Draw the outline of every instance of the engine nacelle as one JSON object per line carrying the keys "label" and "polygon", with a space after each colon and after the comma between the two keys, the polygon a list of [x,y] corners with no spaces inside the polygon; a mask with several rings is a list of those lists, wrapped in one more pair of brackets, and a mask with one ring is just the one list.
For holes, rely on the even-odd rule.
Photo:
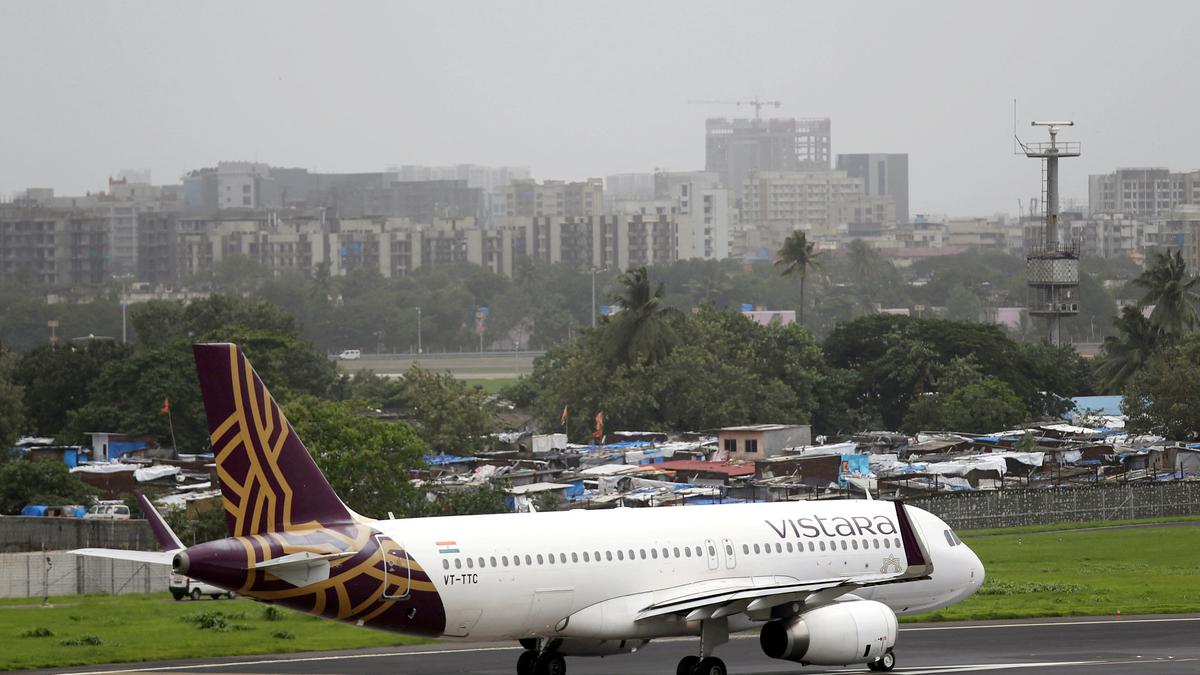
{"label": "engine nacelle", "polygon": [[576,638],[559,638],[552,641],[551,648],[556,652],[564,656],[603,656],[634,652],[649,643],[649,639],[609,640],[600,640]]}
{"label": "engine nacelle", "polygon": [[899,626],[894,612],[882,603],[866,600],[855,600],[826,605],[801,614],[791,619],[772,621],[764,625],[760,634],[760,645],[767,656],[806,664],[821,665],[844,665],[869,662],[879,658],[895,645]]}

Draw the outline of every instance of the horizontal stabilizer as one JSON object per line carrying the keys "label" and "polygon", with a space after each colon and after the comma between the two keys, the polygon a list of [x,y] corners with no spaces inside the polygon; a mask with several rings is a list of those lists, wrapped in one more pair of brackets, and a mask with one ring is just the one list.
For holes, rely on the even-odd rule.
{"label": "horizontal stabilizer", "polygon": [[303,587],[329,579],[330,562],[355,556],[359,551],[348,551],[325,554],[303,551],[263,561],[255,564],[252,569],[264,571],[297,587]]}
{"label": "horizontal stabilizer", "polygon": [[70,553],[83,556],[104,558],[170,566],[178,550],[152,552],[144,551],[98,548],[85,548],[70,551]]}

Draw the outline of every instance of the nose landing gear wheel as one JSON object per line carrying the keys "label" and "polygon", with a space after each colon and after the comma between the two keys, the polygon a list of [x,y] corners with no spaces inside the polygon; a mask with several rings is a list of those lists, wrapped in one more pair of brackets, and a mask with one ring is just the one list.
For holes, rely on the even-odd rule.
{"label": "nose landing gear wheel", "polygon": [[727,670],[723,661],[716,657],[706,657],[700,660],[693,671],[694,675],[727,675]]}
{"label": "nose landing gear wheel", "polygon": [[893,652],[887,652],[880,658],[867,664],[869,670],[880,672],[889,672],[893,670],[896,662],[896,658]]}
{"label": "nose landing gear wheel", "polygon": [[516,667],[516,671],[517,675],[534,675],[535,671],[535,665],[537,658],[536,651],[526,650],[519,656]]}
{"label": "nose landing gear wheel", "polygon": [[697,656],[693,655],[689,655],[682,658],[677,666],[676,675],[693,675],[701,659]]}
{"label": "nose landing gear wheel", "polygon": [[535,664],[534,671],[535,675],[565,675],[566,671],[565,659],[561,655],[551,652],[546,652],[537,657]]}

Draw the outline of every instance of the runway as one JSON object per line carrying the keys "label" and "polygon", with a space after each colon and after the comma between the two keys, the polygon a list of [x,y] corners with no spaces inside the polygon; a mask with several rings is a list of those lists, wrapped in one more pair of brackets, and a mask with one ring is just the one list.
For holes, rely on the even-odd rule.
{"label": "runway", "polygon": [[[1138,673],[1153,675],[1195,674],[1200,671],[1200,642],[1194,638],[1200,628],[1200,614],[1152,616],[1075,618],[902,625],[897,650],[897,672],[909,675],[939,675],[955,673],[1119,674]],[[251,657],[239,657],[96,667],[38,672],[103,673],[278,673],[330,674],[337,673],[387,673],[399,675],[512,675],[520,647],[510,644],[459,644],[441,643],[400,648]],[[567,658],[569,675],[673,674],[678,659],[698,648],[695,638],[655,641],[637,653],[603,658]],[[756,634],[738,635],[717,650],[732,675],[760,675],[786,673],[867,673],[867,668],[802,667],[797,664],[769,659],[761,653]]]}

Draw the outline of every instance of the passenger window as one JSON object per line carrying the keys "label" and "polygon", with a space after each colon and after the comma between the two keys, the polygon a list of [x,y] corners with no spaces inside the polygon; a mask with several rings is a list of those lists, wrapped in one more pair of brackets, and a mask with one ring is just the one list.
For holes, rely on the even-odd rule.
{"label": "passenger window", "polygon": [[565,564],[567,559],[566,554],[564,553],[560,553],[559,555],[559,559],[560,563]]}
{"label": "passenger window", "polygon": [[473,559],[469,558],[466,559],[467,568],[469,569],[473,568]]}
{"label": "passenger window", "polygon": [[716,551],[714,547],[710,544],[708,547],[708,552],[709,556],[714,556],[716,555]]}
{"label": "passenger window", "polygon": [[[573,563],[578,563],[579,559],[578,555],[576,552],[572,552],[571,557]],[[587,554],[585,552],[585,558]]]}
{"label": "passenger window", "polygon": [[502,556],[501,560],[504,567],[508,567],[509,565],[509,561],[507,556],[505,555],[506,556]]}
{"label": "passenger window", "polygon": [[442,559],[443,569],[449,569],[450,564],[448,559]]}
{"label": "passenger window", "polygon": [[613,559],[612,551],[610,550],[611,551],[606,551],[606,560],[608,561],[612,561]]}
{"label": "passenger window", "polygon": [[684,549],[685,557],[689,557],[688,558],[692,557],[692,549],[689,547],[684,547]]}
{"label": "passenger window", "polygon": [[815,546],[814,542],[810,541],[808,543],[808,550],[811,552],[815,551]]}
{"label": "passenger window", "polygon": [[485,560],[483,557],[479,557],[478,560],[478,566],[483,569],[486,565],[485,564]]}
{"label": "passenger window", "polygon": [[623,561],[624,559],[624,553],[622,550],[618,550],[617,553],[618,560]]}
{"label": "passenger window", "polygon": [[462,565],[462,563],[461,559],[456,558],[454,561],[455,569],[461,569]]}
{"label": "passenger window", "polygon": [[885,539],[884,538],[883,543],[885,549],[890,548],[890,540]]}
{"label": "passenger window", "polygon": [[821,551],[825,551],[826,550],[826,546],[824,541],[820,541],[822,542],[819,542],[819,547]]}
{"label": "passenger window", "polygon": [[527,566],[532,565],[532,558],[530,554],[526,554],[524,557],[525,559],[525,563]]}
{"label": "passenger window", "polygon": [[788,553],[792,553],[793,551],[793,546],[792,542],[787,542],[786,547],[786,549]]}
{"label": "passenger window", "polygon": [[725,546],[726,550],[726,554],[729,556],[733,556],[734,552],[732,545],[727,543]]}
{"label": "passenger window", "polygon": [[661,552],[662,553],[662,557],[665,559],[669,557],[669,553],[668,549],[664,547]]}
{"label": "passenger window", "polygon": [[783,549],[782,544],[781,544],[777,542],[775,545],[775,552],[778,553],[782,553]]}
{"label": "passenger window", "polygon": [[489,560],[490,564],[493,568],[497,566],[497,561],[496,559],[493,555]]}
{"label": "passenger window", "polygon": [[640,556],[642,560],[646,559],[646,553],[645,549],[640,549]]}
{"label": "passenger window", "polygon": [[759,554],[760,552],[760,547],[757,543],[753,545],[753,549],[755,554]]}
{"label": "passenger window", "polygon": [[536,559],[538,564],[540,565],[544,564],[544,558],[542,554],[537,554]]}
{"label": "passenger window", "polygon": [[894,543],[895,548],[900,549],[898,548],[902,548],[901,540],[899,538],[895,538],[893,543]]}
{"label": "passenger window", "polygon": [[655,559],[659,558],[658,557],[658,554],[657,549],[651,549],[651,557]]}
{"label": "passenger window", "polygon": [[631,549],[628,552],[628,556],[630,560],[635,560],[636,558],[635,551]]}
{"label": "passenger window", "polygon": [[858,541],[856,540],[852,540],[851,542],[853,550],[858,550],[859,546],[858,545]]}
{"label": "passenger window", "polygon": [[601,554],[598,550],[594,552],[594,557],[596,562],[600,562],[601,560]]}
{"label": "passenger window", "polygon": [[841,548],[843,551],[847,550],[847,541],[843,540],[839,543],[841,543]]}
{"label": "passenger window", "polygon": [[745,544],[743,544],[743,554],[749,555],[749,545]]}
{"label": "passenger window", "polygon": [[673,554],[675,558],[679,558],[680,556],[680,550],[678,547],[674,547],[673,552]]}
{"label": "passenger window", "polygon": [[878,539],[874,539],[872,540],[873,544],[873,548],[875,549],[879,549],[880,547],[879,541]]}

